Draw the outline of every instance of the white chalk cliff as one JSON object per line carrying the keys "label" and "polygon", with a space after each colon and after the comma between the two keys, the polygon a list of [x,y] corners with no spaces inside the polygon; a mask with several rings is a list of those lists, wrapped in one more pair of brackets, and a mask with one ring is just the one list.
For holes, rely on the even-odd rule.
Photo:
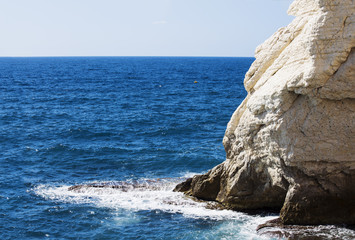
{"label": "white chalk cliff", "polygon": [[272,36],[256,49],[256,59],[247,73],[244,82],[248,95],[232,116],[227,128],[223,141],[226,151],[226,161],[205,174],[194,177],[179,185],[175,189],[201,199],[218,201],[228,208],[237,209],[280,208],[282,221],[287,224],[355,223],[355,0],[295,0],[290,7],[288,13],[296,17],[287,27],[280,29]]}

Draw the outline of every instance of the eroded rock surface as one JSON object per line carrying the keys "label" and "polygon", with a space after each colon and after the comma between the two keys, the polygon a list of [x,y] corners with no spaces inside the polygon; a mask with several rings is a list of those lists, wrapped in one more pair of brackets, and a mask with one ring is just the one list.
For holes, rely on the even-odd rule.
{"label": "eroded rock surface", "polygon": [[295,0],[289,9],[289,14],[296,17],[290,25],[280,29],[264,43],[256,49],[256,59],[246,75],[244,85],[249,94],[233,115],[227,127],[223,142],[226,152],[226,161],[203,175],[196,176],[177,186],[175,190],[206,200],[218,201],[228,208],[237,209],[280,208],[282,222],[286,224],[333,224],[342,223],[355,224],[355,0]]}

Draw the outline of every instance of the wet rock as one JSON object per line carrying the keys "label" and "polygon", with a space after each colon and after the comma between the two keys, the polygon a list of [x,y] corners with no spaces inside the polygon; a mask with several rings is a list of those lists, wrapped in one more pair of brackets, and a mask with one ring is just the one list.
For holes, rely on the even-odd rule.
{"label": "wet rock", "polygon": [[[315,226],[310,225],[306,226],[294,225],[287,225],[283,224],[281,218],[276,218],[278,219],[271,220],[257,227],[257,232],[261,235],[279,239],[296,240],[320,240],[329,239],[336,240],[353,239],[354,233],[354,226],[337,226],[333,225],[325,226]],[[342,233],[340,238],[339,231]]]}

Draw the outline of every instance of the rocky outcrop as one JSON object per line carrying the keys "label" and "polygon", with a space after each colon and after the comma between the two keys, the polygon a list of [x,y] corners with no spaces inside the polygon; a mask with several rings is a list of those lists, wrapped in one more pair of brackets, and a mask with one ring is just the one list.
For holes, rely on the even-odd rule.
{"label": "rocky outcrop", "polygon": [[295,0],[289,8],[289,14],[297,16],[289,26],[280,29],[270,38],[256,49],[256,59],[246,75],[244,83],[248,95],[232,116],[227,128],[223,141],[226,152],[226,161],[203,175],[198,175],[177,186],[175,190],[206,200],[218,201],[228,208],[237,209],[280,208],[281,221],[286,224],[333,224],[342,223],[355,224],[355,0]]}

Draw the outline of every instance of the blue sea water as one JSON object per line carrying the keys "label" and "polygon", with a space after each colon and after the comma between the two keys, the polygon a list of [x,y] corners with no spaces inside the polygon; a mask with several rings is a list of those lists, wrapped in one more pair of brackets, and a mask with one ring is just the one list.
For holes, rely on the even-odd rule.
{"label": "blue sea water", "polygon": [[[226,126],[232,114],[246,95],[243,85],[243,78],[254,58],[199,58],[165,57],[60,57],[54,58],[0,58],[0,130],[0,239],[270,239],[256,234],[256,226],[276,216],[256,216],[237,212],[208,209],[205,203],[193,201],[179,193],[172,192],[173,187],[185,178],[196,173],[203,173],[223,161],[225,157],[222,140]],[[69,186],[94,182],[108,182],[122,185],[126,188],[86,189],[79,192],[68,191]],[[325,237],[347,236],[353,234],[346,229],[331,227]]]}

